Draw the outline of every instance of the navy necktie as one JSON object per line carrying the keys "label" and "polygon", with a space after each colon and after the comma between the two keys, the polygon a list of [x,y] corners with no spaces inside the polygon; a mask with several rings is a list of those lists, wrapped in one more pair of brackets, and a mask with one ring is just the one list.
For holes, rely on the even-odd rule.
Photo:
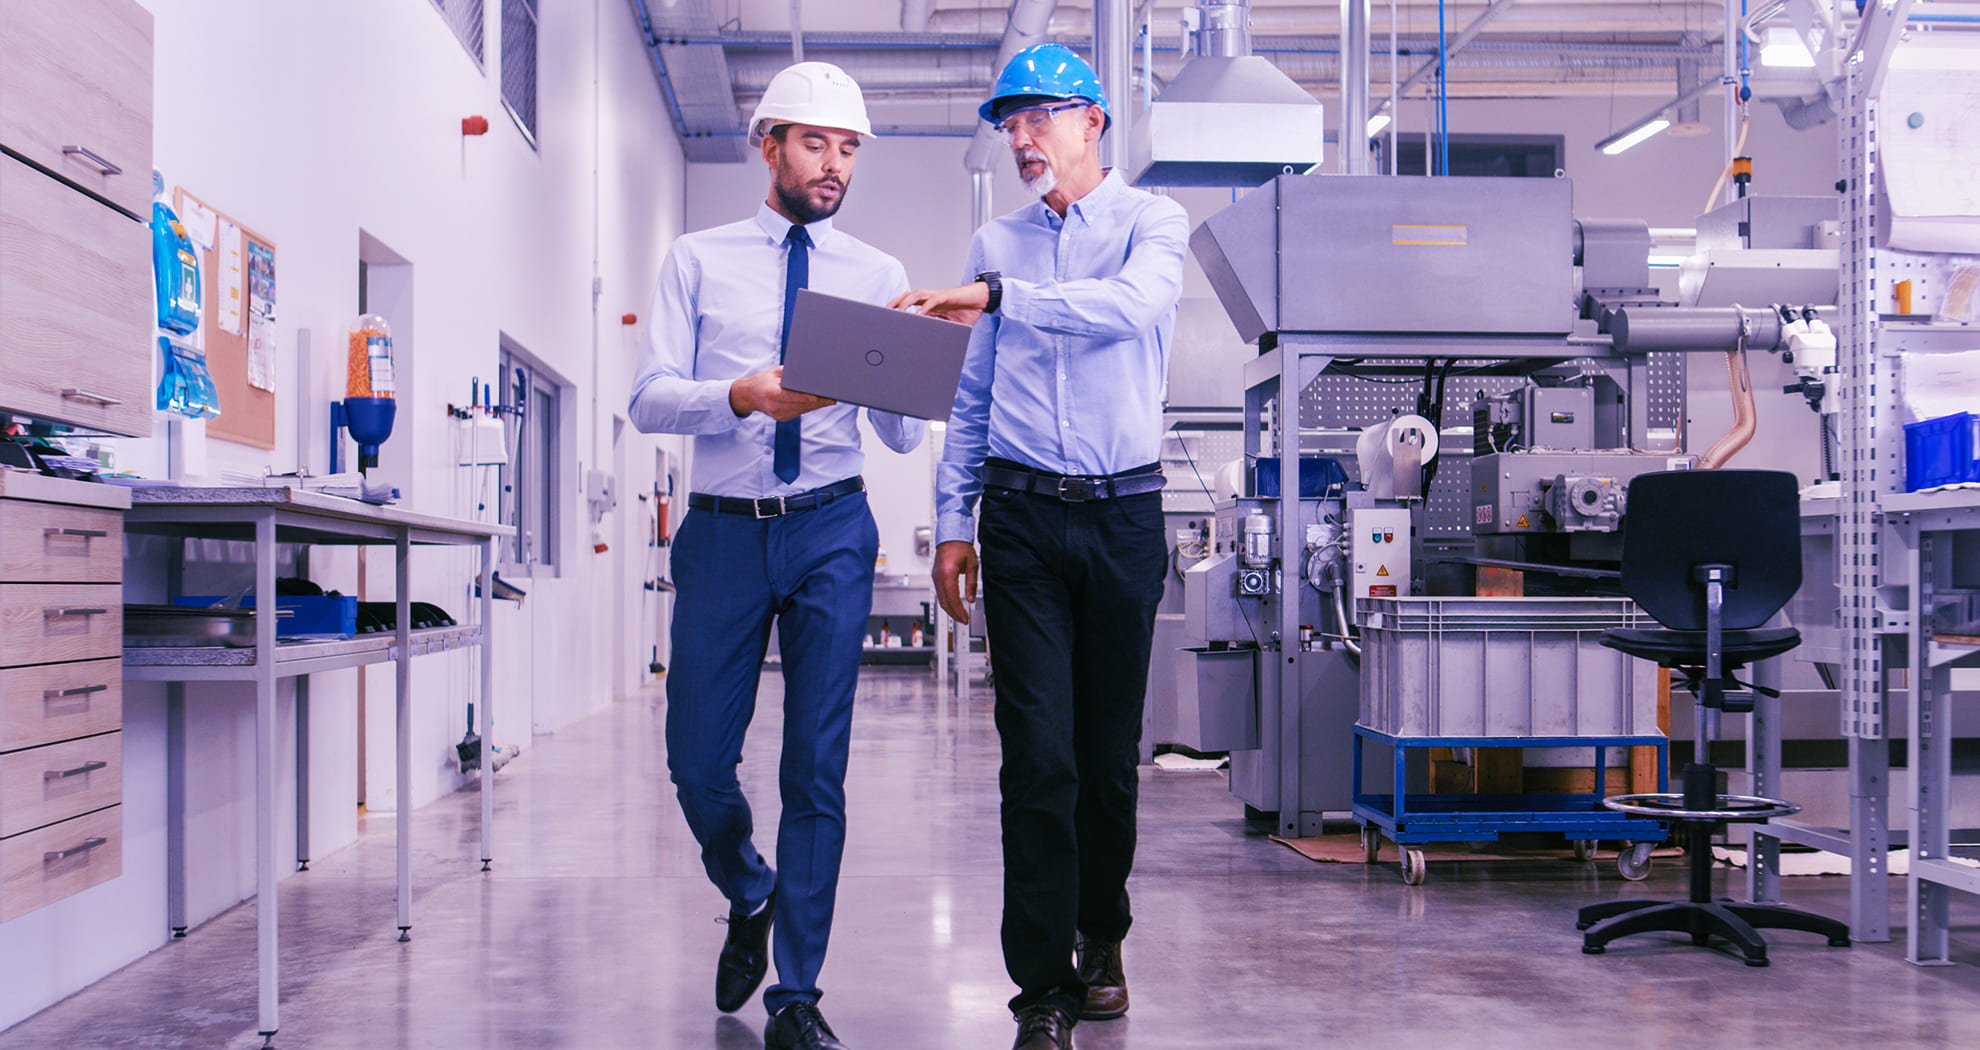
{"label": "navy necktie", "polygon": [[[803,225],[793,224],[786,238],[788,249],[782,335],[780,341],[780,363],[788,346],[789,336],[798,291],[808,286],[808,248],[812,243]],[[800,433],[801,417],[777,423],[773,444],[773,470],[776,477],[787,484],[795,481],[799,474]]]}

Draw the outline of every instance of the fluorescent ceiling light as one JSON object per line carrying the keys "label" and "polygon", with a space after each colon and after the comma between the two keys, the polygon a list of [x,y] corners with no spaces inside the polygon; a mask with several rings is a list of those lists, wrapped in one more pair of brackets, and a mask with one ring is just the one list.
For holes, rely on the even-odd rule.
{"label": "fluorescent ceiling light", "polygon": [[1641,124],[1625,132],[1610,137],[1597,144],[1597,148],[1606,154],[1617,155],[1627,150],[1664,130],[1670,126],[1670,120],[1660,117]]}
{"label": "fluorescent ceiling light", "polygon": [[1812,68],[1815,64],[1814,58],[1797,32],[1791,27],[1774,26],[1766,28],[1760,52],[1760,60],[1763,65],[1778,68]]}
{"label": "fluorescent ceiling light", "polygon": [[1371,137],[1375,136],[1391,123],[1391,116],[1386,113],[1381,113],[1369,118],[1367,125],[1366,134]]}

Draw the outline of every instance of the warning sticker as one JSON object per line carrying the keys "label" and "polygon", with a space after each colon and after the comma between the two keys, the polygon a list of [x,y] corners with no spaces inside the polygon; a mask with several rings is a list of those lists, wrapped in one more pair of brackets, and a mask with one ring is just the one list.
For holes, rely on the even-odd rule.
{"label": "warning sticker", "polygon": [[1475,524],[1486,525],[1492,523],[1494,516],[1494,506],[1489,503],[1482,503],[1475,506]]}
{"label": "warning sticker", "polygon": [[1396,587],[1393,585],[1371,585],[1369,592],[1369,597],[1397,597]]}
{"label": "warning sticker", "polygon": [[1388,577],[1390,574],[1385,565],[1379,567],[1377,572],[1375,575],[1378,577]]}
{"label": "warning sticker", "polygon": [[1528,517],[1523,513],[1515,523],[1515,528],[1530,528]]}

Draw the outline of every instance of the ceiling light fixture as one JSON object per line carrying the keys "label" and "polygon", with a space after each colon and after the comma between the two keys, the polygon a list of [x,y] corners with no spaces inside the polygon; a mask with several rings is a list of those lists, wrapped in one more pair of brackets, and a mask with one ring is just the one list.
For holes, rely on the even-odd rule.
{"label": "ceiling light fixture", "polygon": [[1670,121],[1660,116],[1637,124],[1622,132],[1612,135],[1595,145],[1602,152],[1609,155],[1617,155],[1663,131],[1670,126]]}
{"label": "ceiling light fixture", "polygon": [[1366,134],[1370,137],[1377,135],[1388,126],[1392,119],[1389,114],[1380,113],[1368,118]]}

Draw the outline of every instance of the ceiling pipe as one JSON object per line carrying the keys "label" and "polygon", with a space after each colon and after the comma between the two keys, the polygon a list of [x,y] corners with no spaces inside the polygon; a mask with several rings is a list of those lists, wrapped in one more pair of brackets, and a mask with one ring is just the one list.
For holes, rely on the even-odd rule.
{"label": "ceiling pipe", "polygon": [[[1611,6],[1581,2],[1551,3],[1542,1],[1528,3],[1499,24],[1504,31],[1547,33],[1607,33],[1630,32],[1679,33],[1699,28],[1706,13],[1715,13],[1720,5],[1710,3]],[[1250,16],[1251,32],[1260,35],[1301,35],[1336,36],[1340,30],[1339,14],[1333,5],[1255,7]],[[948,8],[932,11],[925,31],[938,33],[995,34],[1002,30],[1007,12],[1002,6],[975,8]],[[1088,32],[1093,15],[1087,6],[1059,5],[1046,33],[1056,39]],[[1397,19],[1405,28],[1435,21],[1435,1],[1400,4]],[[1386,9],[1373,14],[1372,28],[1385,32],[1391,27]],[[1457,16],[1483,5],[1448,5]]]}
{"label": "ceiling pipe", "polygon": [[790,16],[791,28],[790,33],[792,57],[793,63],[801,63],[805,61],[802,28],[802,0],[790,0]]}
{"label": "ceiling pipe", "polygon": [[1132,55],[1129,22],[1130,17],[1129,0],[1097,0],[1094,5],[1093,40],[1093,62],[1110,103],[1112,122],[1098,144],[1102,169],[1122,169],[1124,175],[1128,159],[1127,145],[1130,140],[1134,108],[1131,102],[1130,74]]}
{"label": "ceiling pipe", "polygon": [[[1045,41],[1057,0],[1014,0],[1010,9],[1009,19],[993,67],[999,72],[1020,49]],[[972,171],[990,171],[994,153],[999,145],[997,134],[986,123],[980,124],[965,153],[964,167]],[[991,80],[981,80],[979,89],[986,93]]]}
{"label": "ceiling pipe", "polygon": [[1344,28],[1341,36],[1340,121],[1337,144],[1343,174],[1368,175],[1367,123],[1368,117],[1370,25],[1369,18],[1369,0],[1339,0],[1341,24]]}
{"label": "ceiling pipe", "polygon": [[[1477,16],[1450,44],[1443,57],[1447,64],[1453,56],[1470,45],[1492,19],[1518,0],[1493,0],[1492,4]],[[1438,64],[1434,59],[1425,63],[1400,85],[1395,92],[1374,108],[1373,113],[1393,112],[1396,104],[1411,88],[1435,72]]]}

